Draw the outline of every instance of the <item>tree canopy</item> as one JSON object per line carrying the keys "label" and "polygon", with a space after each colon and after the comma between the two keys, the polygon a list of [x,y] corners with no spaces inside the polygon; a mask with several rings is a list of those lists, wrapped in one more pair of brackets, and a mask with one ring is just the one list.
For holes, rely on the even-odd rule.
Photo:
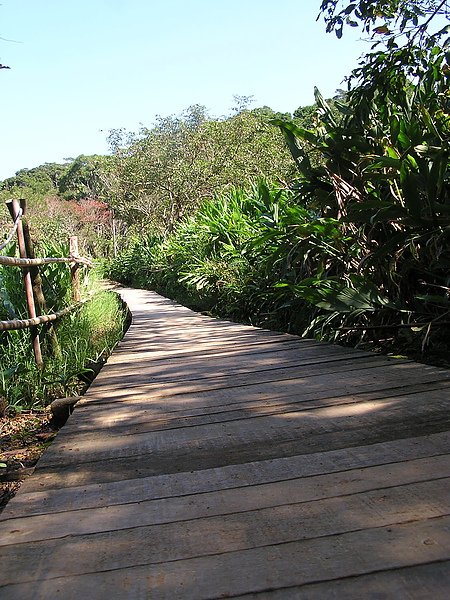
{"label": "tree canopy", "polygon": [[160,230],[171,229],[174,223],[199,206],[204,199],[212,197],[215,192],[238,185],[244,185],[259,177],[266,176],[270,178],[283,177],[290,169],[290,161],[281,136],[268,122],[268,116],[273,117],[275,113],[266,108],[262,111],[239,108],[233,116],[220,119],[209,118],[204,107],[194,105],[178,116],[159,117],[152,129],[142,128],[136,135],[117,130],[111,131],[110,140],[113,156],[104,180],[113,205],[117,213],[127,222],[140,222]]}
{"label": "tree canopy", "polygon": [[382,97],[386,94],[400,103],[405,102],[401,91],[424,78],[434,69],[441,70],[448,76],[450,72],[450,26],[448,22],[450,0],[360,0],[356,3],[345,0],[322,0],[320,15],[324,18],[327,31],[334,31],[338,37],[342,37],[344,29],[348,27],[358,27],[368,35],[372,44],[370,50],[361,57],[358,67],[354,69],[348,79],[352,84],[377,93]]}
{"label": "tree canopy", "polygon": [[338,38],[342,37],[344,27],[361,27],[363,31],[373,37],[378,35],[389,36],[387,39],[394,37],[405,36],[408,41],[421,42],[434,37],[433,44],[437,41],[437,36],[442,36],[449,32],[442,29],[430,30],[430,24],[432,20],[439,16],[449,17],[449,0],[360,0],[356,2],[349,2],[345,0],[323,0],[320,7],[320,12],[326,23],[326,31],[335,31]]}

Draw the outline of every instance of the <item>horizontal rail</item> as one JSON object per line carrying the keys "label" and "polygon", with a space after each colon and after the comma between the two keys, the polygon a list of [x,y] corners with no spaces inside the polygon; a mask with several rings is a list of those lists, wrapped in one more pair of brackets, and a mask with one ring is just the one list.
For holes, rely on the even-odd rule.
{"label": "horizontal rail", "polygon": [[0,250],[2,250],[11,242],[13,237],[16,232],[20,219],[22,218],[23,212],[22,208],[19,208],[18,214],[17,215],[14,221],[13,227],[11,229],[5,241],[0,244]]}
{"label": "horizontal rail", "polygon": [[83,257],[52,257],[30,258],[18,258],[14,257],[0,256],[0,265],[9,266],[17,266],[22,268],[26,268],[32,266],[38,266],[47,264],[62,263],[70,263],[83,264],[87,266],[92,266],[92,262]]}
{"label": "horizontal rail", "polygon": [[17,330],[26,329],[50,322],[54,321],[76,310],[89,300],[84,300],[52,314],[39,316],[32,318],[20,320],[19,319],[7,321],[0,321],[0,331]]}

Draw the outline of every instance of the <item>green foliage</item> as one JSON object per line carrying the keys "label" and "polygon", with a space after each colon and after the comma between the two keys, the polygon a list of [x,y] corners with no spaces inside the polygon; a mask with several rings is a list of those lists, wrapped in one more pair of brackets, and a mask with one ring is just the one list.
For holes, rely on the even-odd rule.
{"label": "green foliage", "polygon": [[103,189],[101,178],[102,166],[109,158],[96,155],[89,156],[81,155],[74,159],[67,159],[66,164],[47,163],[31,169],[21,169],[15,175],[0,182],[0,191],[7,192],[7,196],[24,197],[24,193],[41,196],[58,194],[67,199],[89,198],[94,199],[101,197]]}
{"label": "green foliage", "polygon": [[[448,89],[449,57],[445,47],[411,46],[411,35],[409,49],[417,63],[398,63],[405,48],[391,46],[388,50],[374,52],[363,59],[365,67],[352,75],[360,83],[334,103],[326,101],[317,90],[314,121],[307,114],[271,119],[282,130],[299,174],[290,191],[261,184],[258,189],[242,188],[204,203],[193,217],[183,220],[166,239],[151,242],[141,255],[137,244],[129,251],[134,267],[130,282],[136,273],[142,286],[150,286],[195,307],[253,323],[355,344],[369,341],[377,346],[377,327],[388,333],[390,345],[398,350],[404,342],[410,351],[439,354],[445,346],[446,322],[450,313],[449,245],[450,218],[450,97]],[[419,325],[405,328],[410,322]]]}
{"label": "green foliage", "polygon": [[321,217],[317,218],[306,209],[294,203],[294,195],[291,191],[261,182],[249,189],[235,189],[204,203],[195,215],[180,222],[166,238],[137,240],[113,262],[110,268],[110,276],[126,283],[155,289],[193,307],[256,324],[300,332],[305,329],[317,311],[315,306],[308,306],[295,295],[295,288],[302,280],[327,271],[330,253],[339,258],[342,270],[351,248],[340,232],[336,220]]}
{"label": "green foliage", "polygon": [[[32,231],[35,241],[42,242],[51,239],[64,244],[70,235],[79,236],[81,251],[97,256],[100,253],[110,252],[111,242],[112,216],[107,203],[103,200],[104,190],[103,179],[109,157],[81,155],[75,159],[68,159],[66,164],[47,163],[33,169],[23,169],[17,172],[16,176],[0,182],[0,200],[6,201],[12,198],[25,198],[27,202],[26,216],[32,225]],[[11,227],[11,220],[5,206],[0,217],[0,225],[5,232]]]}
{"label": "green foliage", "polygon": [[44,163],[46,164],[30,169],[21,169],[14,176],[6,179],[0,183],[0,190],[6,191],[10,194],[16,190],[20,192],[24,190],[30,191],[34,194],[43,194],[52,193],[57,189],[61,179],[66,171],[67,166],[55,163]]}
{"label": "green foliage", "polygon": [[[305,129],[313,129],[319,124],[320,120],[321,107],[317,100],[313,105],[301,106],[296,109],[293,114],[293,119],[297,125]],[[333,115],[334,119],[339,122],[342,118],[342,113],[347,102],[347,92],[341,89],[337,89],[333,98],[327,99],[327,103]],[[275,119],[290,120],[290,115],[272,115],[272,120]]]}
{"label": "green foliage", "polygon": [[261,176],[276,177],[285,177],[290,168],[290,162],[279,133],[267,124],[267,111],[238,109],[233,116],[222,119],[210,119],[202,106],[192,106],[180,116],[159,118],[152,129],[143,128],[138,134],[126,136],[124,132],[112,131],[110,140],[114,155],[114,161],[110,163],[105,179],[114,209],[119,216],[129,224],[139,224],[162,232],[170,230],[179,219],[197,209],[203,201],[215,193],[237,185],[244,185]]}
{"label": "green foliage", "polygon": [[110,292],[99,292],[80,311],[64,317],[58,324],[56,329],[61,350],[61,355],[57,357],[46,356],[44,370],[39,370],[35,364],[28,331],[16,331],[2,332],[0,338],[0,394],[6,398],[9,406],[17,411],[34,408],[41,408],[56,398],[78,394],[82,388],[80,377],[86,370],[87,365],[106,358],[123,334],[125,318],[124,312],[117,296]]}
{"label": "green foliage", "polygon": [[[383,327],[396,350],[403,339],[409,348],[438,353],[445,346],[446,322],[450,313],[450,168],[450,68],[449,25],[442,19],[449,2],[437,0],[323,0],[320,9],[329,30],[341,37],[346,26],[362,28],[373,44],[348,79],[348,89],[326,101],[316,89],[314,106],[300,107],[291,115],[275,114],[268,106],[249,111],[247,98],[240,98],[232,115],[216,120],[208,116],[203,106],[193,106],[179,116],[159,117],[152,129],[142,128],[136,135],[113,129],[110,134],[111,157],[79,157],[61,172],[54,166],[32,172],[20,172],[16,181],[6,182],[4,192],[18,194],[27,188],[42,203],[42,194],[52,190],[75,201],[76,224],[92,209],[80,199],[107,196],[114,215],[129,233],[128,245],[109,266],[109,275],[125,283],[152,288],[196,308],[256,324],[356,344],[371,339],[377,345],[377,327]],[[5,316],[19,310],[5,275],[0,281]],[[269,121],[281,130],[298,171],[296,180],[279,132]],[[107,236],[111,213],[106,213],[103,234]],[[277,184],[253,184],[259,177]],[[16,377],[16,373],[4,368],[4,377]]]}
{"label": "green foliage", "polygon": [[89,156],[81,155],[76,158],[68,165],[58,183],[58,191],[64,199],[73,200],[79,200],[85,198],[94,199],[98,199],[104,196],[104,188],[102,178],[104,164],[108,161],[107,157],[97,155]]}
{"label": "green foliage", "polygon": [[[40,270],[42,281],[43,291],[47,304],[48,311],[55,311],[67,306],[71,303],[71,285],[70,270],[67,264],[60,264],[56,263],[47,265]],[[63,243],[55,241],[40,241],[36,247],[36,255],[44,257],[65,257],[69,256],[69,246],[67,242]]]}
{"label": "green foliage", "polygon": [[[24,290],[23,275],[20,269],[16,267],[0,266],[0,318],[6,320],[14,318],[28,318],[28,312]],[[41,272],[43,291],[49,311],[59,310],[70,304],[70,272],[66,264],[48,264]],[[39,243],[36,248],[38,256],[69,256],[68,245],[49,241]],[[3,251],[6,255],[13,256],[17,255],[16,244],[13,244]]]}
{"label": "green foliage", "polygon": [[[350,74],[349,81],[359,87],[354,91],[360,96],[363,104],[377,97],[381,100],[379,106],[381,111],[384,99],[395,102],[400,106],[406,107],[404,92],[417,82],[423,82],[434,69],[433,79],[437,78],[441,69],[448,75],[448,61],[437,64],[436,55],[444,56],[449,47],[449,36],[450,28],[448,24],[449,0],[378,0],[370,2],[363,0],[349,3],[339,0],[324,0],[321,5],[321,13],[327,25],[327,31],[335,31],[339,38],[342,34],[345,26],[359,27],[370,36],[372,42],[371,51],[362,56],[358,67]],[[353,105],[357,98],[354,94]]]}
{"label": "green foliage", "polygon": [[[407,322],[434,323],[429,327],[409,330],[409,342],[425,349],[427,343],[439,348],[446,330],[439,326],[449,314],[450,216],[450,97],[448,89],[448,36],[444,29],[432,35],[425,27],[445,4],[428,2],[354,3],[337,13],[337,2],[323,2],[329,9],[329,27],[339,30],[346,22],[343,17],[354,12],[369,32],[378,35],[377,22],[382,10],[390,29],[397,25],[397,33],[389,33],[383,50],[372,51],[361,59],[359,68],[352,73],[352,81],[358,84],[348,92],[346,105],[337,105],[343,116],[338,120],[328,104],[316,90],[318,123],[307,129],[294,120],[278,119],[273,121],[283,132],[300,175],[295,185],[299,202],[318,214],[339,220],[341,230],[353,240],[358,249],[357,254],[344,271],[302,283],[292,291],[330,314],[318,315],[312,329],[331,332],[338,327],[356,325],[369,327],[392,324],[394,328]],[[320,161],[311,162],[311,149],[322,156]],[[406,9],[402,14],[395,12],[401,5]],[[435,45],[439,38],[443,47]],[[405,44],[399,45],[403,34]]]}
{"label": "green foliage", "polygon": [[431,33],[428,28],[432,19],[441,15],[445,17],[448,15],[448,0],[361,0],[349,2],[342,0],[322,0],[320,11],[326,23],[326,31],[335,31],[338,38],[342,37],[344,26],[359,27],[373,38],[378,35],[385,36],[389,43],[403,35],[407,41],[416,43],[420,41],[426,43],[426,38],[433,37],[437,33]]}
{"label": "green foliage", "polygon": [[[19,269],[15,268],[0,266],[0,319],[5,320],[18,318],[25,313],[26,306],[23,289],[23,279],[22,274]],[[6,256],[16,256],[16,243],[11,243],[1,252]]]}
{"label": "green foliage", "polygon": [[[0,331],[0,396],[4,397],[11,408],[18,411],[43,406],[56,397],[76,394],[81,388],[79,376],[84,372],[87,364],[104,358],[122,336],[125,318],[120,302],[115,294],[103,292],[97,294],[78,311],[65,316],[54,324],[60,352],[55,352],[50,340],[48,325],[39,326],[39,332],[44,360],[44,370],[39,370],[35,363],[29,330]],[[22,273],[19,268],[1,266],[0,271],[0,319],[5,320],[28,318]],[[72,303],[70,271],[67,264],[49,264],[39,270],[48,313],[59,311]],[[35,249],[39,256],[68,256],[69,249],[66,244],[49,241],[39,243]],[[83,284],[83,294],[87,295],[89,288],[96,284],[91,275],[91,282]],[[13,257],[16,253],[15,244],[10,244],[5,251]]]}

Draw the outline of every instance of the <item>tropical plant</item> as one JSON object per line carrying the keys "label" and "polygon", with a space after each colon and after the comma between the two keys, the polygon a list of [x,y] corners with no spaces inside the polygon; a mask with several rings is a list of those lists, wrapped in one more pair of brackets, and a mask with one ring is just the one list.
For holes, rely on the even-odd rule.
{"label": "tropical plant", "polygon": [[107,157],[96,155],[90,156],[80,155],[68,164],[63,174],[59,179],[57,188],[59,193],[66,199],[73,200],[85,199],[96,200],[101,199],[104,195],[104,188],[102,178],[103,168],[104,164],[108,161]]}
{"label": "tropical plant", "polygon": [[[340,35],[343,27],[353,13],[363,22],[365,30],[379,36],[382,32],[377,20],[384,17],[387,37],[384,50],[376,49],[361,58],[361,66],[353,72],[351,80],[355,86],[348,91],[346,104],[337,104],[343,118],[337,119],[327,103],[316,90],[319,122],[314,130],[302,127],[292,120],[274,120],[283,132],[301,175],[295,185],[299,202],[324,217],[337,219],[341,230],[352,240],[357,252],[353,259],[348,255],[347,269],[339,273],[334,269],[319,280],[308,279],[296,286],[295,294],[329,313],[319,317],[320,328],[326,320],[328,331],[344,326],[353,326],[359,334],[381,326],[390,325],[395,333],[411,322],[419,326],[408,330],[422,345],[442,336],[441,323],[448,321],[450,247],[449,242],[450,210],[449,194],[450,180],[450,97],[448,89],[448,27],[431,34],[426,30],[431,21],[446,4],[425,2],[353,3],[337,12],[337,2],[322,2],[322,10],[328,9],[328,26]],[[312,165],[309,152],[311,147],[322,155],[322,161]],[[396,12],[400,6],[406,9],[403,13]],[[401,36],[405,37],[404,45],[400,45]],[[441,39],[442,47],[435,45]]]}
{"label": "tropical plant", "polygon": [[256,324],[300,332],[304,331],[317,313],[317,309],[303,301],[292,291],[297,284],[306,278],[319,276],[330,269],[330,253],[341,258],[341,272],[345,268],[347,256],[351,255],[351,250],[335,219],[316,217],[307,209],[294,202],[295,195],[289,189],[261,182],[246,189],[236,188],[205,202],[194,215],[178,223],[171,234],[164,238],[136,241],[112,263],[110,275],[128,283],[149,287],[198,309]]}

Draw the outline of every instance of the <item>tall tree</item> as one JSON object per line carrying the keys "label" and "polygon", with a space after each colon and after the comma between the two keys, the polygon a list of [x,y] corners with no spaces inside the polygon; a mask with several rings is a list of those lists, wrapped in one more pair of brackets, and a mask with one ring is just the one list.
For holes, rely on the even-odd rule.
{"label": "tall tree", "polygon": [[179,116],[160,117],[152,129],[143,128],[137,135],[125,137],[115,130],[110,137],[114,156],[105,179],[116,213],[130,223],[140,222],[160,230],[171,229],[176,221],[197,208],[204,199],[223,189],[246,183],[256,178],[266,176],[271,177],[284,176],[289,169],[289,159],[280,135],[268,122],[266,114],[245,109],[228,118],[220,119],[209,118],[203,107],[193,106]]}

